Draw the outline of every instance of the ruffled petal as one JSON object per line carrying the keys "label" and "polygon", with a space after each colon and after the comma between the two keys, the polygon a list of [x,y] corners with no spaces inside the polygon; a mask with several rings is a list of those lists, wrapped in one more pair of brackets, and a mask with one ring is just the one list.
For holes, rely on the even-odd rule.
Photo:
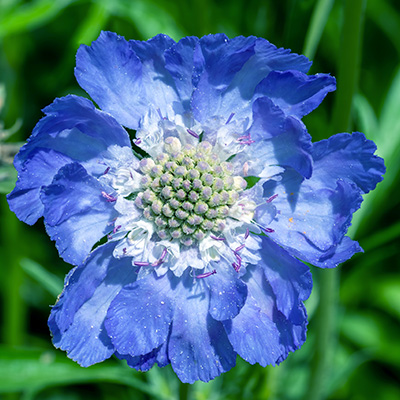
{"label": "ruffled petal", "polygon": [[23,146],[15,161],[17,169],[28,159],[31,152],[38,148],[49,148],[84,164],[87,169],[99,170],[99,161],[101,153],[105,151],[112,145],[126,146],[130,147],[130,140],[126,131],[119,125],[117,121],[108,114],[96,109],[90,100],[73,95],[69,95],[65,97],[56,99],[52,104],[42,110],[47,115],[39,121],[26,145]]}
{"label": "ruffled petal", "polygon": [[199,281],[193,282],[193,278],[186,274],[180,280],[175,289],[175,296],[176,302],[174,310],[173,324],[169,340],[168,353],[172,367],[182,382],[192,383],[198,379],[206,382],[227,371],[235,365],[236,355],[228,339],[221,323],[213,319],[209,314],[209,292]]}
{"label": "ruffled petal", "polygon": [[[298,174],[292,170],[288,170],[283,176],[281,182],[271,181],[264,183],[264,194],[267,198],[273,195],[279,195],[272,201],[277,210],[277,214],[268,227],[274,230],[270,238],[286,249],[294,256],[318,266],[333,267],[337,265],[336,251],[347,251],[347,258],[351,257],[355,251],[360,251],[359,245],[349,246],[347,241],[345,247],[340,246],[344,236],[351,222],[352,215],[360,206],[362,199],[359,189],[353,184],[342,180],[336,180],[336,187],[332,189],[312,176],[311,179],[305,180]],[[344,253],[340,256],[342,260]]]}
{"label": "ruffled petal", "polygon": [[52,240],[56,240],[56,246],[62,258],[73,265],[80,265],[88,255],[95,244],[112,230],[112,219],[118,215],[114,208],[114,204],[107,195],[113,196],[111,188],[102,184],[94,178],[87,174],[86,170],[79,164],[74,163],[64,166],[55,177],[51,185],[43,188],[41,198],[44,205],[44,213],[46,229]]}
{"label": "ruffled petal", "polygon": [[[252,37],[246,38],[240,37],[229,40],[225,38],[225,42],[222,55],[218,51],[218,47],[215,43],[222,40],[221,36],[214,37],[210,35],[205,43],[204,38],[200,39],[207,45],[202,47],[205,60],[205,71],[198,84],[198,89],[194,92],[192,104],[196,118],[201,122],[205,122],[210,118],[216,115],[226,120],[233,112],[238,119],[249,118],[251,113],[251,104],[255,91],[256,86],[273,71],[297,70],[306,73],[312,64],[306,57],[292,53],[288,49],[278,48],[264,39]],[[208,76],[214,76],[210,80]],[[220,72],[215,73],[216,69]]]}
{"label": "ruffled petal", "polygon": [[276,307],[285,317],[295,323],[302,323],[304,317],[301,309],[299,309],[299,304],[307,299],[311,293],[312,285],[312,277],[309,268],[304,264],[292,256],[285,250],[266,237],[262,237],[262,247],[260,253],[262,258],[259,264],[263,269],[266,278],[274,293],[276,300]]}
{"label": "ruffled petal", "polygon": [[173,312],[171,297],[173,293],[168,277],[165,275],[159,279],[155,273],[152,273],[132,284],[126,286],[122,290],[110,305],[105,323],[107,331],[118,353],[122,355],[139,356],[149,353],[163,344],[166,340],[169,333]]}
{"label": "ruffled petal", "polygon": [[157,363],[159,367],[164,367],[170,363],[167,353],[167,341],[164,344],[148,353],[143,355],[133,357],[126,354],[122,355],[116,352],[116,356],[121,359],[125,359],[130,367],[142,372],[145,372],[149,370]]}
{"label": "ruffled petal", "polygon": [[315,163],[315,168],[313,173],[315,178],[333,187],[337,179],[344,179],[354,183],[365,193],[374,189],[377,184],[382,181],[385,171],[385,167],[383,159],[373,154],[376,150],[376,145],[371,141],[366,139],[364,134],[356,132],[350,135],[346,133],[338,134],[327,139],[313,144],[312,152]]}
{"label": "ruffled petal", "polygon": [[185,37],[165,51],[165,67],[170,73],[174,81],[185,110],[190,109],[190,104],[189,104],[194,88],[197,84],[198,77],[204,67],[202,58],[197,60],[196,55],[199,51],[199,39],[193,36],[191,37]]}
{"label": "ruffled petal", "polygon": [[78,82],[89,94],[102,109],[110,113],[122,124],[133,129],[138,129],[140,120],[147,112],[150,106],[160,110],[165,116],[174,101],[179,100],[174,88],[173,79],[165,69],[163,55],[164,51],[175,42],[165,35],[159,35],[146,42],[127,41],[122,37],[110,32],[102,32],[97,40],[93,42],[91,46],[82,45],[77,52],[75,75]]}
{"label": "ruffled petal", "polygon": [[221,260],[218,264],[218,269],[216,274],[207,278],[205,282],[209,288],[210,292],[210,306],[209,311],[211,316],[216,320],[221,321],[233,318],[237,315],[245,303],[247,295],[247,287],[238,277],[238,275],[234,268]]}
{"label": "ruffled petal", "polygon": [[8,197],[10,208],[17,214],[18,218],[29,224],[34,224],[43,214],[43,206],[39,198],[41,186],[49,185],[55,175],[61,167],[68,163],[76,161],[80,162],[91,175],[100,176],[105,170],[104,159],[107,155],[107,149],[111,146],[117,147],[130,146],[130,141],[127,132],[109,115],[96,109],[89,100],[75,96],[70,95],[63,98],[57,99],[42,111],[47,115],[39,121],[27,143],[21,149],[15,158],[14,163],[19,175],[16,187]]}
{"label": "ruffled petal", "polygon": [[257,99],[253,104],[253,123],[249,130],[251,139],[257,141],[263,141],[258,146],[257,152],[254,151],[254,145],[250,145],[246,153],[251,161],[251,154],[262,152],[269,154],[269,160],[264,159],[264,163],[269,162],[269,165],[278,165],[284,167],[292,167],[304,177],[309,178],[312,173],[311,138],[303,124],[292,117],[285,117],[284,113],[266,97],[262,97]]}
{"label": "ruffled petal", "polygon": [[110,303],[122,288],[129,282],[134,281],[135,275],[130,259],[117,260],[112,257],[113,244],[107,244],[97,248],[83,266],[75,268],[66,278],[64,289],[56,304],[52,309],[48,324],[53,336],[53,342],[56,347],[66,351],[71,359],[86,367],[109,358],[114,352],[114,348],[104,328],[104,320]]}
{"label": "ruffled petal", "polygon": [[314,110],[322,101],[328,93],[335,90],[336,86],[335,78],[327,74],[318,74],[309,76],[299,71],[294,70],[292,71],[273,71],[256,87],[256,93],[269,97],[286,115],[293,116],[300,118]]}
{"label": "ruffled petal", "polygon": [[[209,35],[200,39],[200,44],[201,54],[204,60],[204,68],[199,77],[196,90],[193,94],[192,103],[192,107],[195,118],[201,122],[205,122],[215,115],[227,119],[232,112],[235,112],[235,108],[227,111],[222,103],[223,98],[223,94],[227,89],[235,76],[254,53],[256,37],[236,37],[230,40],[225,35],[219,34],[217,35]],[[240,106],[240,101],[236,106]]]}
{"label": "ruffled petal", "polygon": [[32,226],[43,214],[44,207],[40,199],[40,192],[42,187],[50,184],[59,169],[71,161],[70,158],[56,151],[49,149],[35,148],[30,154],[19,174],[19,178],[14,189],[7,197],[10,208],[20,220]]}
{"label": "ruffled petal", "polygon": [[297,314],[304,316],[295,320],[288,318],[277,309],[275,294],[266,278],[262,267],[253,265],[247,267],[247,272],[243,279],[248,287],[248,296],[245,304],[238,316],[231,320],[223,322],[227,335],[235,350],[240,356],[251,364],[258,363],[263,366],[270,365],[276,365],[286,358],[289,352],[295,350],[301,346],[305,339],[307,321],[302,303],[295,305],[299,310]]}

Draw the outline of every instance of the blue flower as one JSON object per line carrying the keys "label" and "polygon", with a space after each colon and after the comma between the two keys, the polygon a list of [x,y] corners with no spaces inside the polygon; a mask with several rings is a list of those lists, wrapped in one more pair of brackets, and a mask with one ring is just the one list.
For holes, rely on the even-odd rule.
{"label": "blue flower", "polygon": [[[309,297],[313,282],[306,262],[325,268],[335,267],[362,249],[346,235],[353,213],[359,208],[363,194],[375,188],[384,173],[383,160],[375,156],[375,145],[361,133],[341,134],[313,144],[301,118],[318,106],[328,92],[335,90],[335,79],[328,74],[306,75],[311,63],[306,58],[252,36],[229,39],[223,34],[184,38],[177,43],[161,34],[145,42],[128,40],[106,31],[90,46],[81,46],[77,54],[76,79],[101,109],[87,99],[71,95],[58,99],[44,109],[44,115],[14,161],[20,177],[8,199],[11,208],[22,221],[32,225],[41,217],[63,260],[76,266],[66,277],[64,290],[51,312],[49,324],[55,346],[67,351],[69,357],[86,367],[115,355],[137,370],[146,371],[156,363],[161,367],[170,364],[182,382],[209,381],[234,366],[237,354],[252,364],[277,365],[305,342],[307,318],[303,302]],[[133,145],[125,127],[135,131]]]}

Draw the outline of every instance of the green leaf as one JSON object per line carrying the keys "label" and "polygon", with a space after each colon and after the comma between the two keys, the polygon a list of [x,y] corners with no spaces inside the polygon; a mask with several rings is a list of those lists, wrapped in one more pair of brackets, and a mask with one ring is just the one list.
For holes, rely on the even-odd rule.
{"label": "green leaf", "polygon": [[378,121],[372,107],[365,96],[359,93],[354,96],[353,103],[354,110],[356,114],[359,126],[361,131],[364,132],[367,137],[373,140],[377,137],[379,133],[378,126]]}
{"label": "green leaf", "polygon": [[309,27],[306,36],[303,50],[303,54],[306,55],[309,59],[313,59],[315,54],[323,32],[326,24],[334,2],[334,0],[318,0],[317,4],[314,9]]}
{"label": "green leaf", "polygon": [[178,27],[177,23],[165,8],[162,8],[158,2],[154,2],[147,0],[136,0],[133,7],[131,0],[121,0],[112,2],[103,0],[103,5],[107,6],[109,13],[125,18],[129,18],[134,23],[136,28],[144,39],[150,38],[160,33],[164,33],[177,40],[186,35],[184,31]]}
{"label": "green leaf", "polygon": [[0,393],[27,391],[37,391],[51,386],[68,385],[80,383],[103,382],[110,382],[122,384],[139,390],[158,399],[169,399],[169,397],[136,377],[139,373],[130,368],[117,365],[111,360],[104,363],[87,368],[83,368],[67,358],[61,353],[50,350],[42,350],[27,348],[10,349],[4,346],[0,348]]}
{"label": "green leaf", "polygon": [[35,280],[46,290],[53,296],[56,297],[61,293],[63,287],[63,283],[61,279],[49,272],[43,267],[39,264],[32,260],[26,258],[21,260],[21,265],[23,269],[29,276]]}
{"label": "green leaf", "polygon": [[35,0],[37,1],[30,2],[16,8],[10,12],[5,14],[0,17],[0,38],[4,36],[33,28],[43,24],[54,18],[57,14],[76,0],[59,0],[55,1],[51,0]]}
{"label": "green leaf", "polygon": [[397,366],[400,358],[400,344],[398,340],[398,326],[393,324],[393,320],[384,314],[373,311],[361,311],[359,309],[357,313],[347,313],[342,320],[342,332],[348,339],[361,348],[370,350],[375,359]]}
{"label": "green leaf", "polygon": [[383,308],[382,309],[391,313],[400,320],[400,278],[397,274],[392,276],[387,276],[376,283],[374,301]]}
{"label": "green leaf", "polygon": [[5,194],[6,194],[12,191],[15,185],[17,178],[17,172],[14,167],[13,165],[9,165],[5,164],[6,165],[0,165],[0,193]]}

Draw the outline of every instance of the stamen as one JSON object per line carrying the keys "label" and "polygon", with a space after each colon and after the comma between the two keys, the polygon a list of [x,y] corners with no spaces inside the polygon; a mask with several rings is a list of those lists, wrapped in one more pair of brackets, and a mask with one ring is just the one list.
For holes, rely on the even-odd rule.
{"label": "stamen", "polygon": [[105,198],[107,202],[114,202],[118,199],[110,195],[103,191],[101,193],[104,198]]}
{"label": "stamen", "polygon": [[205,273],[195,276],[196,279],[200,279],[208,277],[217,273],[218,272],[214,269],[213,271]]}
{"label": "stamen", "polygon": [[137,145],[141,144],[142,141],[141,138],[138,138],[134,140],[134,144]]}
{"label": "stamen", "polygon": [[161,265],[164,261],[165,256],[167,255],[167,250],[168,249],[164,248],[160,257],[158,260],[151,264],[151,266],[155,267]]}
{"label": "stamen", "polygon": [[199,137],[200,136],[193,131],[194,130],[188,129],[187,128],[187,132],[194,137],[198,139]]}
{"label": "stamen", "polygon": [[103,175],[106,175],[109,171],[111,167],[109,165],[104,172]]}
{"label": "stamen", "polygon": [[232,263],[232,265],[237,273],[238,271],[239,273],[240,267],[240,265],[236,264],[237,263]]}
{"label": "stamen", "polygon": [[121,225],[117,225],[119,226],[114,227],[113,231],[114,235],[121,227]]}
{"label": "stamen", "polygon": [[229,124],[229,123],[232,119],[235,114],[236,113],[231,113],[227,120],[225,124]]}
{"label": "stamen", "polygon": [[135,260],[134,265],[137,266],[149,266],[150,264],[149,262],[145,262],[141,261],[137,262]]}
{"label": "stamen", "polygon": [[217,237],[213,235],[210,235],[211,238],[215,240],[221,241],[225,241],[226,239],[221,237]]}
{"label": "stamen", "polygon": [[239,266],[241,266],[241,263],[242,259],[240,255],[236,252],[234,252],[234,254],[237,259]]}
{"label": "stamen", "polygon": [[235,252],[239,252],[241,250],[245,247],[245,244],[243,244],[241,245],[234,250]]}
{"label": "stamen", "polygon": [[266,201],[267,203],[271,203],[274,199],[278,197],[278,194],[274,194],[273,196],[269,197]]}
{"label": "stamen", "polygon": [[247,227],[246,232],[244,237],[245,241],[249,236],[250,232],[248,228]]}
{"label": "stamen", "polygon": [[160,260],[162,261],[165,257],[167,254],[167,248],[164,248],[159,260]]}
{"label": "stamen", "polygon": [[264,231],[268,233],[272,233],[276,231],[275,230],[271,228],[263,228]]}
{"label": "stamen", "polygon": [[250,133],[249,133],[246,135],[241,136],[237,139],[240,143],[241,144],[249,145],[256,142],[253,140],[251,140]]}
{"label": "stamen", "polygon": [[123,248],[123,254],[126,254],[127,252],[127,248]]}

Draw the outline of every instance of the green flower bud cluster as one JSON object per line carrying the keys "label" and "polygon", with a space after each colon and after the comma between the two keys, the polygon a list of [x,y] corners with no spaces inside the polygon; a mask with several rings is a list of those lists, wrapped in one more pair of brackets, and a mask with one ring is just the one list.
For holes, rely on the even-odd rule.
{"label": "green flower bud cluster", "polygon": [[140,163],[140,169],[143,174],[141,181],[142,189],[134,200],[137,207],[143,210],[143,216],[154,224],[156,233],[161,239],[178,240],[187,247],[206,237],[211,232],[220,233],[225,227],[225,221],[230,211],[230,207],[238,201],[240,192],[246,188],[247,183],[241,176],[233,176],[233,165],[228,162],[220,162],[219,156],[212,152],[213,148],[209,142],[205,141],[199,143],[196,147],[188,144],[183,146],[177,137],[166,137],[164,145],[164,152],[159,154],[155,159],[149,158],[142,159]]}

